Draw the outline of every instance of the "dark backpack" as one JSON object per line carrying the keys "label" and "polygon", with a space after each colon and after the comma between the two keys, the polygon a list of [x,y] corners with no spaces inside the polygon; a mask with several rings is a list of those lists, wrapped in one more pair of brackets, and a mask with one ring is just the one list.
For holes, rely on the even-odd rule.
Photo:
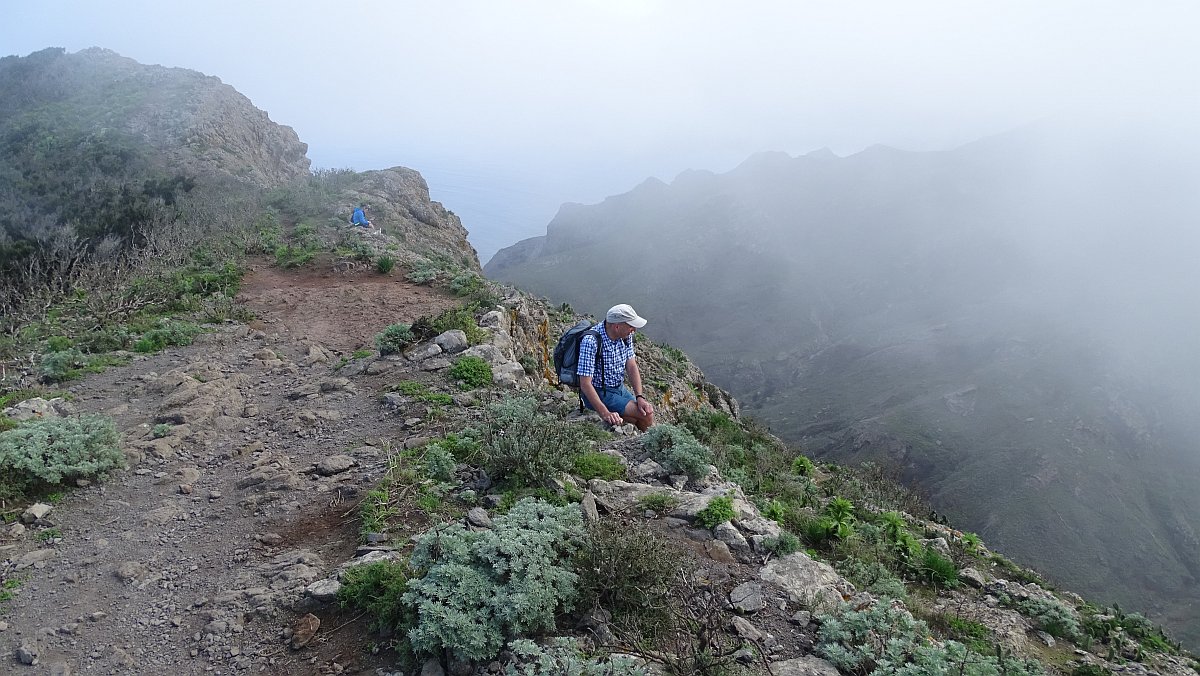
{"label": "dark backpack", "polygon": [[580,341],[584,335],[590,334],[596,337],[597,345],[596,367],[598,373],[601,366],[600,338],[598,332],[592,329],[592,323],[588,320],[582,320],[563,333],[556,345],[553,356],[554,367],[560,383],[575,389],[579,388],[579,378],[576,372],[579,355]]}

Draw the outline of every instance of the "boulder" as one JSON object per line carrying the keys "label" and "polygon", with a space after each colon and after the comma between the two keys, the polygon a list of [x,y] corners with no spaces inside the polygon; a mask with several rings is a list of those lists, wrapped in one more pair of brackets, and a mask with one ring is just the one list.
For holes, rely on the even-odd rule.
{"label": "boulder", "polygon": [[853,595],[855,591],[853,584],[843,578],[828,564],[816,561],[803,552],[797,552],[770,561],[760,572],[760,578],[779,587],[785,591],[793,602],[808,608],[813,608],[819,605],[834,606]]}
{"label": "boulder", "polygon": [[441,354],[443,350],[438,344],[430,342],[420,344],[409,349],[404,352],[404,356],[411,361],[421,361]]}
{"label": "boulder", "polygon": [[466,350],[469,346],[466,334],[462,330],[456,329],[451,329],[439,335],[432,340],[438,346],[446,353],[453,354]]}
{"label": "boulder", "polygon": [[33,524],[37,522],[48,515],[54,509],[51,505],[39,502],[32,505],[25,510],[21,516],[21,521],[26,524]]}
{"label": "boulder", "polygon": [[735,587],[730,594],[730,603],[736,612],[746,614],[754,613],[764,609],[766,604],[761,585],[753,582],[746,582]]}
{"label": "boulder", "polygon": [[357,461],[352,457],[345,455],[335,455],[323,459],[316,465],[316,471],[323,476],[330,476],[344,472],[357,465]]}

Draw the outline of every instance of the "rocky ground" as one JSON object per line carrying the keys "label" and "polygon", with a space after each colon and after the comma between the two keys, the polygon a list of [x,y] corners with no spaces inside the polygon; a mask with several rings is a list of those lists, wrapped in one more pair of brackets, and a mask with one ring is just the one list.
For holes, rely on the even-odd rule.
{"label": "rocky ground", "polygon": [[[549,321],[518,296],[479,320],[490,336],[487,343],[468,348],[465,337],[446,334],[398,355],[351,358],[388,324],[439,313],[459,301],[437,291],[371,272],[315,266],[293,273],[266,267],[250,275],[240,299],[257,317],[247,325],[230,323],[198,338],[193,345],[133,361],[72,385],[66,413],[103,413],[115,418],[130,466],[103,481],[69,490],[55,505],[43,505],[0,533],[0,573],[13,597],[0,605],[0,672],[20,674],[393,674],[389,653],[371,650],[375,638],[360,613],[340,609],[334,600],[340,568],[391,555],[391,546],[359,546],[358,504],[386,469],[390,449],[415,446],[460,427],[477,409],[474,394],[455,394],[452,416],[432,416],[424,403],[386,389],[402,379],[444,384],[448,353],[476,354],[493,363],[497,397],[535,384],[516,359],[543,342]],[[836,668],[811,654],[817,631],[810,610],[846,601],[862,609],[875,602],[827,566],[801,553],[772,558],[764,543],[780,530],[714,471],[698,481],[671,475],[649,457],[629,426],[603,449],[626,464],[629,481],[591,481],[582,487],[584,516],[643,520],[695,556],[697,589],[715,590],[712,615],[730,619],[720,630],[740,644],[739,662],[775,676],[837,676]],[[993,571],[963,570],[960,574],[976,591],[945,593],[934,601],[986,623],[1011,651],[1031,655],[1045,650],[1026,618],[997,607],[995,594],[1034,595],[1045,591],[996,578]],[[694,517],[714,496],[732,493],[737,517],[710,530],[695,525]],[[645,513],[637,498],[651,492],[670,492],[679,503],[666,514]],[[662,382],[659,403],[684,402],[693,388],[686,383]],[[395,545],[430,525],[422,512],[413,509]],[[594,641],[619,646],[600,621],[589,629]],[[466,515],[471,526],[487,527],[489,514],[477,507]],[[1157,664],[1162,674],[1191,673],[1180,662]],[[443,675],[443,666],[431,659],[421,676]],[[1077,650],[1073,658],[1095,664],[1099,657]],[[732,407],[730,400],[708,393],[708,402]],[[481,666],[478,673],[500,674],[498,663]],[[541,388],[544,400],[571,395]],[[948,528],[943,530],[942,547],[955,536]],[[1128,673],[1152,673],[1139,664]]]}
{"label": "rocky ground", "polygon": [[397,411],[381,406],[378,395],[390,366],[409,367],[405,362],[387,362],[353,379],[338,377],[333,366],[388,324],[439,312],[457,302],[443,293],[371,273],[281,272],[268,268],[249,277],[242,297],[258,318],[250,325],[229,325],[186,348],[176,348],[88,378],[70,387],[74,411],[104,413],[115,418],[131,466],[104,482],[73,490],[37,523],[10,527],[0,545],[6,579],[20,581],[0,616],[3,673],[197,674],[245,671],[286,674],[354,671],[386,664],[365,651],[365,628],[329,607],[319,637],[305,652],[291,652],[285,639],[305,606],[299,603],[305,587],[354,554],[357,542],[356,503],[385,465],[385,445],[430,432],[413,428]]}

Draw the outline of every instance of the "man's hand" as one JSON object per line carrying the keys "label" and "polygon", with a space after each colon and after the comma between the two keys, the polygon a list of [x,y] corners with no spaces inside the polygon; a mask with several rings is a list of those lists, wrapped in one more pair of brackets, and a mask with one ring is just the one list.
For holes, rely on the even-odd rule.
{"label": "man's hand", "polygon": [[653,414],[655,409],[646,397],[638,397],[636,400],[636,405],[639,412],[643,417],[647,417]]}
{"label": "man's hand", "polygon": [[622,415],[616,412],[608,411],[600,415],[601,419],[605,422],[613,426],[619,426],[623,424],[623,420]]}

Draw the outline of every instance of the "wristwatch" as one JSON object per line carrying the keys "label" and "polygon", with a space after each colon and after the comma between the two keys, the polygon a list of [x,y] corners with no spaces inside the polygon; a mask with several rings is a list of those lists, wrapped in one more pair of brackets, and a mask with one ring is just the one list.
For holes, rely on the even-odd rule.
{"label": "wristwatch", "polygon": [[635,399],[644,399],[646,398],[644,394],[636,394],[635,397]]}

